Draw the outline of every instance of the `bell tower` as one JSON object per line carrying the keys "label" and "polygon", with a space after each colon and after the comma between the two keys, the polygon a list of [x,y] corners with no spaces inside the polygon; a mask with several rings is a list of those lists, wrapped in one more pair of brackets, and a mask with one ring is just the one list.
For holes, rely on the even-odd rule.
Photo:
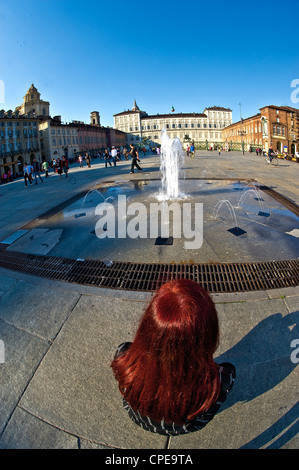
{"label": "bell tower", "polygon": [[100,117],[99,112],[95,111],[93,111],[92,113],[91,111],[90,118],[90,124],[96,126],[100,126]]}
{"label": "bell tower", "polygon": [[19,111],[20,115],[26,114],[28,113],[32,113],[36,116],[43,117],[50,117],[50,103],[46,101],[41,100],[40,96],[41,96],[36,87],[32,84],[23,99],[23,104],[15,109]]}

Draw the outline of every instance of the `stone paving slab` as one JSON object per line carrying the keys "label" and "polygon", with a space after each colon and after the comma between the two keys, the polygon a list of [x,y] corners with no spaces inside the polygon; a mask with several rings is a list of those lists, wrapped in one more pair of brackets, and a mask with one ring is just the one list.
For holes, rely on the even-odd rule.
{"label": "stone paving slab", "polygon": [[[37,285],[20,281],[16,284],[13,284],[11,288],[1,297],[0,312],[0,318],[9,324],[38,337],[51,341],[54,339],[65,320],[79,299],[79,294],[77,293],[66,291],[62,288],[55,287],[54,289],[44,289]],[[0,282],[1,287],[2,281]]]}
{"label": "stone paving slab", "polygon": [[110,365],[118,345],[125,340],[132,340],[134,329],[141,313],[141,302],[107,299],[90,296],[83,296],[76,306],[32,380],[20,402],[20,406],[45,421],[72,434],[106,445],[125,448],[161,448],[165,440],[163,436],[149,434],[143,438],[137,426],[131,423],[122,407],[122,401]]}
{"label": "stone paving slab", "polygon": [[4,344],[5,356],[5,362],[0,364],[0,436],[9,420],[23,393],[48,349],[49,345],[47,341],[38,338],[20,329],[8,324],[0,319],[0,337]]}
{"label": "stone paving slab", "polygon": [[18,407],[8,425],[0,441],[0,449],[67,449],[78,449],[78,438],[68,433],[66,433],[50,425]]}

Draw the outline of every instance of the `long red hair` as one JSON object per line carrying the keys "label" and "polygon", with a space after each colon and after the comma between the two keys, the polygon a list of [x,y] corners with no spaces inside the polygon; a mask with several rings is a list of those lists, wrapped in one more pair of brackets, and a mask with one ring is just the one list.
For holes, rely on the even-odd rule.
{"label": "long red hair", "polygon": [[193,281],[183,279],[164,284],[156,293],[145,311],[138,328],[134,341],[128,350],[114,359],[111,365],[121,393],[133,409],[157,421],[174,422],[179,425],[193,419],[199,413],[206,411],[217,399],[220,389],[218,366],[213,362],[213,355],[218,346],[219,335],[218,318],[214,303],[206,291],[198,284]]}

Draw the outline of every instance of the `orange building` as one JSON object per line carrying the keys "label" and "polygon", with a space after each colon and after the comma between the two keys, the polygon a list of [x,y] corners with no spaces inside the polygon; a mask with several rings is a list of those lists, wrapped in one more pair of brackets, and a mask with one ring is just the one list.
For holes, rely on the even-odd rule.
{"label": "orange building", "polygon": [[225,147],[234,150],[240,150],[244,147],[245,152],[251,149],[261,148],[266,151],[271,147],[279,153],[296,154],[299,150],[299,110],[286,106],[280,106],[271,105],[260,108],[260,112],[254,116],[244,119],[223,129],[222,134],[222,138]]}
{"label": "orange building", "polygon": [[261,115],[259,112],[257,115],[244,119],[233,124],[227,127],[222,130],[222,140],[224,144],[225,149],[237,150],[241,150],[244,148],[245,151],[249,151],[251,147],[254,151],[254,149],[263,147],[262,134],[262,128]]}

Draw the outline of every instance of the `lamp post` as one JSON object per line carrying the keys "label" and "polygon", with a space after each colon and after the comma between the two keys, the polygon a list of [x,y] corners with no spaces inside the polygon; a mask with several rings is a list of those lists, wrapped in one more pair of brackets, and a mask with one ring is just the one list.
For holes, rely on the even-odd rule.
{"label": "lamp post", "polygon": [[242,152],[244,156],[244,141],[243,137],[245,134],[245,132],[243,130],[243,120],[241,110],[241,103],[239,103],[240,109],[240,113],[241,127],[241,131],[239,131],[239,135],[241,135],[242,139],[241,145],[242,147]]}

